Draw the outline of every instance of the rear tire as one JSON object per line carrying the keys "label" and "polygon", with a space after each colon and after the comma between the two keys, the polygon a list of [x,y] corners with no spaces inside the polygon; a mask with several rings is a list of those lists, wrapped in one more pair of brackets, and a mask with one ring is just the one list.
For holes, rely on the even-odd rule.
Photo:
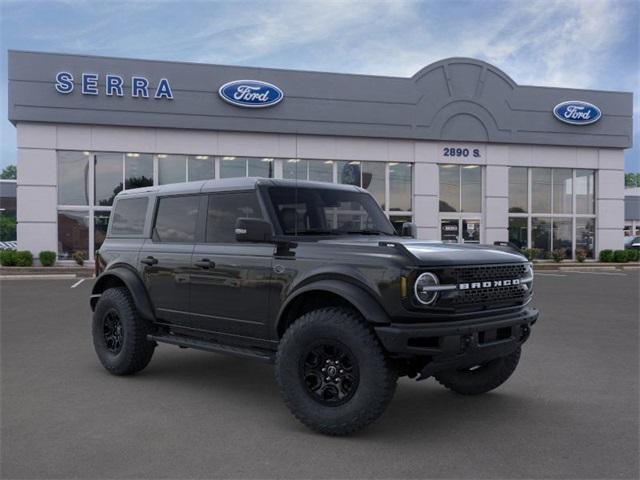
{"label": "rear tire", "polygon": [[111,373],[117,375],[129,375],[143,370],[151,360],[156,344],[147,340],[148,324],[139,316],[129,292],[126,288],[112,288],[103,292],[95,308],[92,324],[93,343],[97,356],[104,367]]}
{"label": "rear tire", "polygon": [[378,341],[357,313],[347,309],[331,307],[309,312],[294,322],[285,333],[280,343],[276,359],[276,379],[286,405],[296,418],[311,429],[323,434],[338,436],[348,435],[364,428],[381,416],[392,398],[397,384],[397,371],[385,355]]}
{"label": "rear tire", "polygon": [[455,392],[464,395],[476,395],[488,392],[502,385],[513,373],[518,365],[521,353],[521,349],[519,348],[509,355],[492,360],[474,369],[454,370],[440,372],[434,375],[435,379],[442,385]]}

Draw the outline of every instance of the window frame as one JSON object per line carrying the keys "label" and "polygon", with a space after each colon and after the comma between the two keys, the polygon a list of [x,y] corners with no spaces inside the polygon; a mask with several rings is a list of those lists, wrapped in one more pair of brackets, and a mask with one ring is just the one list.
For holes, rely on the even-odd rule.
{"label": "window frame", "polygon": [[[532,242],[532,217],[543,217],[550,220],[550,240],[549,244],[553,247],[553,222],[554,218],[571,218],[572,228],[572,254],[568,259],[575,260],[577,219],[596,219],[596,224],[594,230],[593,259],[596,259],[596,253],[598,248],[597,221],[597,177],[598,173],[598,169],[575,168],[571,168],[572,172],[572,213],[541,213],[532,211],[532,171],[537,168],[547,169],[551,170],[551,199],[550,212],[554,212],[554,204],[553,183],[554,185],[553,171],[559,169],[567,169],[563,167],[527,167],[527,184],[528,186],[527,213],[516,213],[508,212],[508,218],[527,218],[527,227],[528,235],[526,248],[534,248]],[[576,213],[576,170],[590,170],[593,174],[593,189],[594,213],[588,214]]]}

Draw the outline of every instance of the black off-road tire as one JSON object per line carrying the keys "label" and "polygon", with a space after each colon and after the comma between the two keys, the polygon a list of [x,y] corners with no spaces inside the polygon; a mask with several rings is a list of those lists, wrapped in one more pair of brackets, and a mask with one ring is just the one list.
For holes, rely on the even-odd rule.
{"label": "black off-road tire", "polygon": [[456,370],[452,370],[440,372],[434,375],[435,379],[442,385],[455,392],[464,395],[476,395],[488,392],[502,385],[513,373],[518,365],[521,353],[521,349],[519,348],[509,355],[492,360],[474,369]]}
{"label": "black off-road tire", "polygon": [[[109,372],[115,375],[128,375],[136,373],[144,369],[151,359],[155,348],[155,342],[147,341],[148,323],[139,316],[129,292],[126,288],[111,288],[102,293],[95,308],[92,324],[92,329],[94,348],[101,363]],[[113,322],[116,317],[120,324],[120,349],[114,348],[113,340],[108,340],[105,331],[105,322]]]}
{"label": "black off-road tire", "polygon": [[[375,336],[356,312],[343,308],[332,307],[312,311],[297,319],[286,331],[280,343],[276,359],[276,379],[286,405],[296,418],[311,429],[323,434],[338,436],[349,435],[364,428],[381,416],[394,395],[398,376],[396,368],[387,358]],[[351,392],[337,404],[327,405],[309,386],[305,371],[309,359],[308,352],[317,348],[323,349],[326,344],[348,353],[352,360],[351,371],[357,373],[357,381],[351,381]]]}

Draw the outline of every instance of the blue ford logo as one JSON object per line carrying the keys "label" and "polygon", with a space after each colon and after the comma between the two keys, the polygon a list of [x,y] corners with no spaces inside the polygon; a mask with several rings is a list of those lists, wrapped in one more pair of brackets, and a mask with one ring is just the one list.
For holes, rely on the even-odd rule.
{"label": "blue ford logo", "polygon": [[593,123],[599,120],[602,114],[600,109],[596,106],[590,103],[581,101],[567,101],[559,104],[554,107],[553,112],[556,118],[565,123],[576,125],[585,125]]}
{"label": "blue ford logo", "polygon": [[259,108],[272,106],[280,102],[284,96],[283,92],[279,88],[272,84],[265,82],[254,80],[236,80],[222,85],[219,89],[219,94],[221,98],[227,102],[240,107]]}

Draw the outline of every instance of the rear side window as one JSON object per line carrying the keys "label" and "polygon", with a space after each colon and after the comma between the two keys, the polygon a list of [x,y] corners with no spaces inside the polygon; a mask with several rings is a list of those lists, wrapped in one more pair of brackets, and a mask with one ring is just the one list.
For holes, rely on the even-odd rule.
{"label": "rear side window", "polygon": [[118,200],[115,207],[110,234],[115,235],[142,235],[144,228],[148,202],[148,197],[140,197],[136,198],[127,198]]}
{"label": "rear side window", "polygon": [[260,208],[257,198],[256,192],[243,192],[239,193],[226,193],[209,195],[208,204],[206,239],[206,243],[232,243],[236,242],[235,235],[235,226],[238,218],[262,218],[262,214]]}
{"label": "rear side window", "polygon": [[165,242],[182,243],[194,242],[200,197],[196,195],[182,196],[160,198],[157,211],[155,226],[153,234],[155,241]]}

